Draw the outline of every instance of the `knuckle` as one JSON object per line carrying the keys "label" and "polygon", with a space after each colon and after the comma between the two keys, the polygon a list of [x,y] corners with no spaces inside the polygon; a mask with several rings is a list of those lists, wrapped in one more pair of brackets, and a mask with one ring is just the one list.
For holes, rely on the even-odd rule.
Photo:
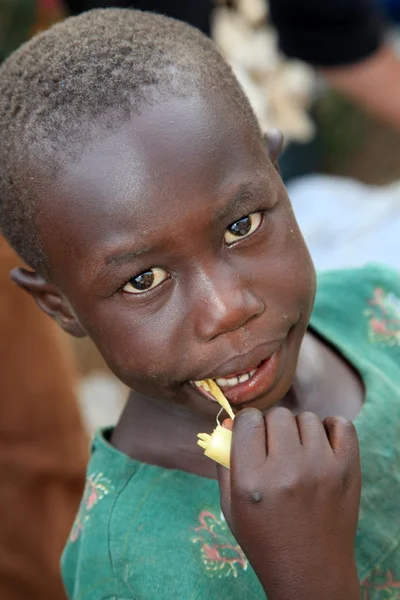
{"label": "knuckle", "polygon": [[340,416],[333,417],[333,418],[337,427],[344,431],[353,430],[354,428],[353,422],[344,417]]}
{"label": "knuckle", "polygon": [[340,432],[348,433],[352,433],[356,431],[353,422],[348,419],[344,417],[340,416],[333,416],[325,418],[324,423]]}
{"label": "knuckle", "polygon": [[312,425],[316,424],[320,425],[321,422],[318,416],[314,413],[310,411],[305,411],[297,415],[297,420],[303,423]]}
{"label": "knuckle", "polygon": [[233,427],[235,431],[247,432],[247,434],[259,430],[264,427],[264,419],[262,413],[258,409],[252,408],[246,408],[238,413],[237,417],[235,419]]}
{"label": "knuckle", "polygon": [[336,421],[338,418],[339,417],[335,417],[329,416],[324,419],[323,424],[329,429],[331,429],[335,427]]}
{"label": "knuckle", "polygon": [[306,482],[305,478],[302,478],[298,475],[294,473],[287,473],[280,479],[277,490],[280,495],[287,497],[291,497],[297,494],[299,490],[305,487]]}
{"label": "knuckle", "polygon": [[[348,458],[356,456],[358,452],[358,436],[354,425],[351,421],[347,421],[342,423],[339,435],[342,443],[347,449],[349,453]],[[351,462],[351,460],[348,461]]]}
{"label": "knuckle", "polygon": [[260,410],[254,407],[247,407],[249,408],[245,408],[238,413],[238,417],[242,418],[245,417],[253,418],[258,419],[260,415],[261,414],[262,414]]}
{"label": "knuckle", "polygon": [[312,419],[313,421],[318,420],[319,422],[319,417],[313,412],[309,410],[308,410],[301,412],[298,416],[299,418]]}
{"label": "knuckle", "polygon": [[264,496],[264,491],[261,485],[257,482],[256,478],[251,480],[243,481],[239,487],[236,490],[235,496],[237,501],[244,504],[259,504],[263,500]]}
{"label": "knuckle", "polygon": [[336,416],[338,417],[330,417],[324,420],[324,424],[329,433],[329,435],[337,446],[338,443],[340,448],[347,447],[348,450],[357,450],[358,446],[358,438],[356,429],[353,422],[343,417]]}
{"label": "knuckle", "polygon": [[286,421],[289,419],[293,419],[293,413],[288,409],[284,407],[275,407],[268,413],[266,418],[270,421],[274,420],[275,421]]}

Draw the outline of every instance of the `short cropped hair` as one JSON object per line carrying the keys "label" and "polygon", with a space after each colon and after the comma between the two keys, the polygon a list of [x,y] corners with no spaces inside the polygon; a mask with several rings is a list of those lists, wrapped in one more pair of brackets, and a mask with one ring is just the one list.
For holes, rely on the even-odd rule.
{"label": "short cropped hair", "polygon": [[76,159],[90,139],[91,130],[100,125],[107,129],[120,126],[122,122],[147,104],[156,102],[161,94],[184,95],[192,89],[212,91],[221,89],[231,103],[261,135],[255,116],[243,91],[229,67],[211,40],[188,24],[156,14],[128,9],[93,10],[65,20],[33,38],[10,56],[0,68],[0,228],[10,243],[25,262],[37,271],[46,270],[48,263],[36,229],[36,210],[37,182],[42,176],[53,177],[62,161]]}

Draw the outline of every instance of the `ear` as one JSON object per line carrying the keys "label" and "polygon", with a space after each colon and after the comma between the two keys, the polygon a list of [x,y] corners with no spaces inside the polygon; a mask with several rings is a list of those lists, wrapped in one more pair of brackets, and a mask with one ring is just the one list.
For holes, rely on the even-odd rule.
{"label": "ear", "polygon": [[76,337],[84,337],[86,334],[77,321],[68,303],[56,287],[45,280],[38,273],[22,268],[16,268],[11,271],[10,276],[11,280],[31,295],[37,304],[44,312],[55,320],[64,331]]}
{"label": "ear", "polygon": [[278,160],[281,154],[283,148],[284,140],[283,135],[280,130],[276,129],[272,129],[264,134],[264,145],[267,152],[271,161],[278,172],[280,171],[279,168]]}

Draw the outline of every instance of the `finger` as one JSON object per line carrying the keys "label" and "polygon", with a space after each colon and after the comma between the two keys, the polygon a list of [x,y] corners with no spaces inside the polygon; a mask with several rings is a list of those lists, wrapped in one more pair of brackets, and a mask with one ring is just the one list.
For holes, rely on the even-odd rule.
{"label": "finger", "polygon": [[355,502],[359,503],[361,492],[361,482],[362,478],[361,473],[360,454],[357,433],[352,422],[341,417],[330,417],[324,420],[324,424],[330,444],[332,448],[341,473],[343,483],[346,483],[348,490],[353,494]]}
{"label": "finger", "polygon": [[296,420],[290,410],[282,407],[278,407],[270,411],[265,417],[268,443],[268,452],[271,456],[275,454],[289,454],[298,453],[301,448],[299,433]]}
{"label": "finger", "polygon": [[329,442],[324,426],[318,416],[314,413],[307,411],[299,414],[296,418],[300,440],[303,447],[311,451],[332,453],[332,449]]}
{"label": "finger", "polygon": [[231,454],[231,463],[232,479],[235,480],[237,475],[242,475],[250,470],[255,470],[266,461],[267,446],[265,424],[263,414],[259,410],[252,408],[241,410],[236,416],[233,427]]}
{"label": "finger", "polygon": [[352,422],[342,417],[328,417],[323,422],[329,442],[334,452],[338,459],[346,461],[355,468],[360,468],[359,446],[357,432]]}
{"label": "finger", "polygon": [[230,522],[231,510],[231,496],[230,475],[230,471],[225,467],[217,463],[217,474],[220,492],[220,498],[221,508],[228,523]]}
{"label": "finger", "polygon": [[233,420],[229,418],[228,418],[223,421],[222,426],[223,427],[232,431],[233,427]]}

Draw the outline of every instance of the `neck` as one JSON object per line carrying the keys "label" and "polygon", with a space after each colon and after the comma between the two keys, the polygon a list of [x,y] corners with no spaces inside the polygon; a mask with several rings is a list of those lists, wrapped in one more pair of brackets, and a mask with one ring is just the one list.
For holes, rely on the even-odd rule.
{"label": "neck", "polygon": [[111,443],[121,451],[135,459],[166,468],[182,470],[211,478],[216,478],[216,469],[214,463],[204,456],[203,451],[196,444],[198,432],[210,432],[216,427],[215,419],[194,413],[179,406],[170,405],[158,400],[143,396],[131,391],[127,404],[113,433]]}

